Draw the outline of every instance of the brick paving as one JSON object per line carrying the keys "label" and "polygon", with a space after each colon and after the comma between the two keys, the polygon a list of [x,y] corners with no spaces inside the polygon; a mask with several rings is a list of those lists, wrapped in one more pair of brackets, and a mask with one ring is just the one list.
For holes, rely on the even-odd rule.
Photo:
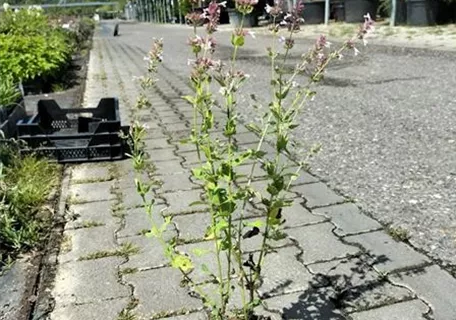
{"label": "brick paving", "polygon": [[[426,257],[405,244],[390,237],[378,222],[365,215],[354,205],[309,174],[297,180],[291,191],[296,198],[294,206],[284,209],[286,237],[275,244],[276,252],[268,256],[264,268],[264,283],[258,292],[264,299],[264,306],[258,311],[277,319],[301,319],[406,320],[428,319],[445,320],[456,319],[456,280]],[[117,320],[122,310],[129,308],[139,319],[158,318],[186,320],[207,319],[200,300],[191,296],[188,289],[179,285],[180,277],[178,272],[170,267],[158,242],[142,235],[149,225],[132,182],[133,175],[130,160],[112,163],[86,164],[66,168],[70,180],[67,215],[72,218],[66,225],[52,293],[55,304],[50,316],[51,320]],[[149,93],[153,108],[136,112],[150,128],[146,142],[157,168],[157,177],[163,182],[163,186],[154,190],[160,209],[166,209],[168,214],[174,215],[175,230],[168,231],[170,237],[178,234],[188,242],[178,248],[191,254],[194,247],[205,248],[212,244],[203,241],[203,226],[207,218],[205,206],[187,206],[191,202],[201,199],[201,189],[189,177],[189,166],[195,159],[195,152],[191,147],[180,145],[179,139],[188,135],[191,118],[190,108],[178,98],[189,91],[185,82],[168,69],[160,69],[160,85]],[[95,104],[103,96],[115,96],[120,99],[122,123],[128,123],[135,112],[133,106],[140,89],[132,78],[143,74],[145,68],[141,52],[127,41],[118,41],[97,30],[90,61],[85,101],[86,106]],[[247,145],[255,139],[247,133],[239,137],[238,143]],[[205,273],[194,271],[193,278],[200,283],[207,279]],[[261,187],[263,174],[259,169],[255,184]],[[209,255],[203,257],[209,268],[214,264]],[[255,217],[255,207],[251,206],[248,213]]]}

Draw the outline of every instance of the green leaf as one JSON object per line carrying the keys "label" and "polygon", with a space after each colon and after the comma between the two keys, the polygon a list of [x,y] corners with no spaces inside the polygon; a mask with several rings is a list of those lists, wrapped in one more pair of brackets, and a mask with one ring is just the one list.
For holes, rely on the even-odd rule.
{"label": "green leaf", "polygon": [[287,149],[288,139],[289,138],[285,135],[279,134],[277,138],[277,151],[279,152],[283,151]]}
{"label": "green leaf", "polygon": [[192,263],[191,259],[184,255],[180,254],[177,254],[172,257],[171,266],[177,269],[179,269],[183,271],[185,273],[192,270],[194,267]]}
{"label": "green leaf", "polygon": [[244,45],[245,41],[245,40],[244,36],[240,35],[238,35],[232,34],[231,38],[231,42],[233,46],[237,46],[242,47]]}
{"label": "green leaf", "polygon": [[201,269],[204,273],[209,275],[213,275],[213,274],[209,269],[207,265],[203,263],[202,265],[201,263]]}
{"label": "green leaf", "polygon": [[206,249],[199,248],[196,248],[192,249],[192,252],[195,256],[200,257],[206,254],[211,252],[210,250]]}
{"label": "green leaf", "polygon": [[187,96],[183,96],[182,99],[188,102],[193,105],[197,102],[196,101],[195,97],[188,95]]}
{"label": "green leaf", "polygon": [[261,134],[262,132],[262,130],[254,123],[250,123],[246,125],[246,128],[250,131],[257,134]]}
{"label": "green leaf", "polygon": [[198,205],[203,205],[207,204],[203,201],[198,201],[200,200],[192,202],[189,204],[190,207]]}
{"label": "green leaf", "polygon": [[264,226],[264,221],[260,220],[256,220],[251,222],[247,222],[246,221],[245,226],[251,227],[255,227],[260,228],[263,226]]}

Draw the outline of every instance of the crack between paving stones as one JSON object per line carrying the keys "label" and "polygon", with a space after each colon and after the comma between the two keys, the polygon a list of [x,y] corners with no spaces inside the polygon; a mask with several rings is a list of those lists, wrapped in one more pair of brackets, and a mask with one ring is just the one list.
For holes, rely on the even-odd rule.
{"label": "crack between paving stones", "polygon": [[[121,274],[121,267],[126,264],[129,260],[129,256],[126,256],[123,262],[119,264],[116,268],[117,274],[117,279],[118,283],[129,288],[130,294],[129,296],[130,300],[128,304],[121,310],[133,311],[136,307],[137,298],[135,296],[135,286],[124,279],[124,275]],[[126,222],[126,215],[124,214],[116,219],[119,219],[118,223],[119,227],[115,230],[114,235],[114,240],[118,247],[122,246],[121,245],[120,240],[118,233],[125,228]],[[121,205],[123,202],[123,194],[119,186],[119,181],[120,180],[116,179],[116,188],[114,188],[113,192],[116,196],[117,201],[116,205]]]}

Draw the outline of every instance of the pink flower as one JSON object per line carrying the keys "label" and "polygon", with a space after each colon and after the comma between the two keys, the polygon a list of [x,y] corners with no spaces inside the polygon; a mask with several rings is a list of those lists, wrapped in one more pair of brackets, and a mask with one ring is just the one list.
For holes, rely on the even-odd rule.
{"label": "pink flower", "polygon": [[354,56],[356,56],[361,52],[355,47],[353,48],[354,52]]}
{"label": "pink flower", "polygon": [[322,35],[317,39],[316,46],[317,50],[320,50],[324,48],[330,48],[331,44],[328,40],[327,42],[326,36]]}
{"label": "pink flower", "polygon": [[281,7],[281,0],[277,0],[276,2],[275,0],[274,6],[270,6],[269,4],[266,4],[265,11],[272,16],[275,17],[279,16],[282,12]]}
{"label": "pink flower", "polygon": [[209,5],[205,10],[204,8],[204,13],[203,13],[208,21],[206,27],[207,32],[210,34],[216,31],[217,31],[217,27],[219,23],[220,15],[220,6],[225,5],[225,1],[222,5],[217,3],[215,0],[212,0]]}

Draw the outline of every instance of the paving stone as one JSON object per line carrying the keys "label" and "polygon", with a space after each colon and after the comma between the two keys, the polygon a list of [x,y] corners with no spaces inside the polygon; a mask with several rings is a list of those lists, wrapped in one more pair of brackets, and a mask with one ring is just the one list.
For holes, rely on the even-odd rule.
{"label": "paving stone", "polygon": [[[263,239],[263,235],[265,231],[266,221],[266,217],[258,217],[244,220],[245,223],[261,222],[262,226],[260,228],[260,234],[254,237],[244,239],[242,243],[242,249],[247,252],[252,251],[260,250],[262,243]],[[283,239],[275,240],[269,240],[268,243],[272,248],[277,248],[294,244],[287,236]],[[245,226],[244,233],[245,233],[252,228],[246,227]]]}
{"label": "paving stone", "polygon": [[292,187],[291,190],[301,195],[306,201],[306,206],[311,208],[330,205],[340,203],[344,201],[344,198],[338,195],[328,188],[325,184],[321,183],[314,183],[310,184],[306,184]]}
{"label": "paving stone", "polygon": [[[272,253],[268,254],[265,258],[262,270],[264,280],[263,284],[259,289],[259,294],[265,297],[277,295],[300,290],[307,290],[310,285],[309,283],[312,278],[312,274],[308,272],[304,265],[298,261],[297,256],[300,252],[299,250],[293,247],[289,247],[279,249]],[[257,262],[258,253],[254,255]]]}
{"label": "paving stone", "polygon": [[266,305],[268,310],[278,312],[282,315],[282,319],[289,320],[305,319],[326,320],[345,320],[346,318],[341,315],[340,311],[338,311],[328,296],[324,293],[312,288],[310,288],[302,292],[298,292],[285,295],[280,295],[263,301]]}
{"label": "paving stone", "polygon": [[160,118],[163,117],[172,117],[179,116],[179,113],[176,112],[172,110],[166,110],[157,109],[159,110],[155,110],[155,112]]}
{"label": "paving stone", "polygon": [[149,160],[153,162],[153,163],[161,161],[165,161],[174,160],[181,161],[182,159],[174,153],[174,149],[158,149],[151,152],[149,152]]}
{"label": "paving stone", "polygon": [[161,123],[166,124],[175,124],[186,123],[186,121],[180,118],[180,117],[176,115],[174,116],[160,117]]}
{"label": "paving stone", "polygon": [[72,203],[81,203],[86,202],[103,201],[115,199],[115,195],[111,193],[111,188],[113,185],[113,181],[108,181],[106,182],[88,183],[81,184],[71,185],[69,191],[70,197]]}
{"label": "paving stone", "polygon": [[343,308],[347,312],[351,312],[359,310],[363,310],[414,298],[414,294],[409,290],[403,287],[393,285],[384,279],[380,278],[379,274],[362,259],[358,257],[322,263],[312,264],[308,266],[311,272],[320,275],[315,277],[316,286],[325,286],[324,290],[327,292],[328,296],[337,297],[339,291],[344,290],[343,296],[338,296],[339,308]]}
{"label": "paving stone", "polygon": [[368,310],[361,312],[350,314],[351,318],[354,320],[413,320],[428,319],[423,316],[428,310],[428,307],[422,301],[418,300],[409,301],[393,304],[387,305],[379,308]]}
{"label": "paving stone", "polygon": [[[241,165],[236,168],[236,172],[238,175],[242,175],[243,176],[238,178],[238,181],[247,181],[250,176],[252,168],[252,165]],[[265,178],[267,174],[260,166],[258,163],[255,167],[253,175],[253,180],[263,180],[260,178]]]}
{"label": "paving stone", "polygon": [[[275,148],[274,148],[268,144],[264,143],[263,143],[261,147],[261,151],[266,152],[266,153],[265,157],[270,159],[271,157],[275,157]],[[239,151],[246,151],[250,149],[253,150],[257,150],[258,146],[258,138],[256,142],[240,144],[238,147]],[[289,162],[289,161],[288,157],[281,156],[280,159],[280,163],[285,163]]]}
{"label": "paving stone", "polygon": [[[147,237],[143,235],[135,236],[121,239],[124,241],[127,241],[132,243],[140,248],[140,252],[137,254],[129,256],[128,261],[121,266],[120,269],[127,268],[144,269],[161,267],[165,266],[169,264],[169,260],[164,254],[163,248],[158,239],[151,237]],[[170,239],[175,233],[171,231],[166,233],[165,238]]]}
{"label": "paving stone", "polygon": [[82,227],[85,223],[94,222],[100,223],[106,225],[115,224],[112,214],[111,208],[115,203],[115,201],[102,201],[98,202],[88,203],[83,204],[69,205],[69,211],[74,219],[67,222],[64,229],[71,229],[78,228]]}
{"label": "paving stone", "polygon": [[[298,175],[293,181],[291,185],[294,186],[300,185],[302,184],[306,184],[320,182],[317,178],[313,176],[309,173],[302,169],[298,172]],[[287,173],[291,173],[295,174],[297,171],[298,167],[288,167],[284,172]]]}
{"label": "paving stone", "polygon": [[404,272],[390,276],[395,283],[403,284],[410,288],[421,298],[430,304],[433,312],[433,316],[435,320],[441,320],[456,319],[456,301],[455,297],[456,289],[456,279],[436,265],[434,265],[420,269]]}
{"label": "paving stone", "polygon": [[144,114],[140,115],[136,114],[136,118],[142,125],[146,126],[147,129],[159,129],[160,127],[157,123],[158,121],[154,115],[150,114]]}
{"label": "paving stone", "polygon": [[[123,198],[123,204],[124,208],[133,208],[143,206],[145,206],[141,197],[138,193],[136,187],[129,187],[121,190]],[[164,201],[161,199],[156,195],[155,196],[152,192],[148,192],[146,196],[146,200],[149,201],[154,198],[156,202],[156,204],[160,204]]]}
{"label": "paving stone", "polygon": [[109,226],[103,226],[88,228],[84,228],[73,230],[66,230],[63,235],[68,238],[71,244],[71,250],[65,253],[59,255],[59,263],[63,263],[71,261],[76,261],[80,258],[95,252],[109,250],[115,250],[117,246],[115,240],[115,232],[117,227],[114,224]]}
{"label": "paving stone", "polygon": [[104,180],[110,180],[111,178],[109,167],[105,165],[92,165],[85,164],[76,166],[71,169],[71,175],[72,183],[77,183],[90,180],[90,182],[94,182]]}
{"label": "paving stone", "polygon": [[[269,198],[269,193],[267,192],[267,188],[269,181],[267,180],[255,180],[257,181],[252,181],[250,185],[253,189],[263,197],[265,197]],[[295,198],[298,196],[295,193],[291,192],[286,192],[285,194],[288,199]],[[256,197],[253,202],[256,204],[260,204],[260,198]],[[240,186],[244,186],[248,183],[244,182],[239,182]]]}
{"label": "paving stone", "polygon": [[[148,183],[152,181],[152,179],[156,180],[160,180],[155,177],[150,176],[148,173],[138,173],[133,170],[133,166],[132,165],[130,169],[128,172],[120,174],[118,178],[117,185],[118,187],[121,191],[126,188],[135,188],[135,179],[137,179],[143,183],[148,182]],[[155,189],[159,188],[159,186],[154,186],[151,188]]]}
{"label": "paving stone", "polygon": [[[198,165],[199,165],[200,160],[198,159],[198,155],[196,151],[192,152],[179,152],[178,154],[184,159],[183,162],[183,166],[187,167],[188,168],[192,168]],[[201,156],[201,160],[205,162],[206,158],[202,152],[200,155]]]}
{"label": "paving stone", "polygon": [[185,168],[181,165],[181,160],[170,160],[168,161],[158,162],[154,163],[154,165],[156,169],[156,174],[159,175],[166,175],[182,173],[188,172],[190,175],[190,170]]}
{"label": "paving stone", "polygon": [[128,287],[120,284],[117,280],[117,268],[125,259],[114,257],[109,257],[101,259],[73,262],[63,264],[59,264],[55,281],[55,286],[52,292],[57,305],[61,307],[72,304],[76,304],[91,303],[104,300],[129,297],[130,293]]}
{"label": "paving stone", "polygon": [[203,312],[198,312],[194,313],[191,313],[189,314],[172,317],[167,317],[166,320],[208,320],[208,319],[207,315]]}
{"label": "paving stone", "polygon": [[319,224],[285,230],[286,233],[297,241],[303,250],[303,260],[306,264],[315,262],[331,260],[337,258],[341,258],[355,254],[360,251],[357,247],[344,244],[341,240],[336,237],[331,230],[335,227],[330,223],[322,223]]}
{"label": "paving stone", "polygon": [[346,241],[360,244],[362,246],[375,258],[374,267],[382,272],[390,272],[399,269],[420,265],[429,261],[425,256],[415,251],[410,247],[404,243],[398,242],[382,231],[377,231],[358,235],[345,237]]}
{"label": "paving stone", "polygon": [[[145,210],[145,208],[133,208],[126,211],[124,227],[116,233],[118,237],[124,237],[137,236],[145,230],[150,230],[151,226],[150,219]],[[161,212],[167,208],[165,205],[154,205],[153,219],[154,223],[158,225],[162,225],[164,223],[164,219],[162,217]]]}
{"label": "paving stone", "polygon": [[144,140],[146,150],[165,149],[174,149],[174,146],[168,143],[168,141],[164,138],[160,138],[156,139]]}
{"label": "paving stone", "polygon": [[351,203],[342,204],[326,207],[313,210],[313,213],[321,215],[331,219],[332,223],[337,226],[336,233],[341,236],[374,230],[382,228],[382,226],[376,221],[372,219],[361,213],[357,206]]}
{"label": "paving stone", "polygon": [[207,206],[202,204],[200,205],[196,205],[190,206],[190,204],[196,201],[201,201],[201,190],[192,190],[190,191],[178,191],[170,193],[166,193],[162,195],[165,198],[166,202],[169,206],[168,212],[172,214],[173,213],[188,213],[192,212],[201,211],[207,208]]}
{"label": "paving stone", "polygon": [[[201,267],[203,264],[206,265],[209,272],[219,277],[217,260],[215,252],[215,246],[214,241],[204,241],[206,242],[201,242],[182,245],[175,247],[180,252],[185,253],[189,255],[195,267],[189,276],[195,283],[200,283],[211,279],[210,275],[207,274],[207,272],[203,271]],[[224,271],[227,267],[227,262],[226,258],[224,254],[221,254],[221,260]],[[203,250],[202,254],[195,254],[195,250]],[[223,276],[226,278],[226,275]]]}
{"label": "paving stone", "polygon": [[160,189],[161,192],[165,192],[183,190],[189,190],[194,189],[200,187],[198,185],[191,182],[189,174],[185,173],[182,174],[170,175],[163,179],[163,184]]}
{"label": "paving stone", "polygon": [[235,139],[236,143],[240,145],[243,144],[247,144],[254,143],[259,141],[259,137],[255,134],[251,132],[244,132],[242,133],[237,133],[235,137]]}
{"label": "paving stone", "polygon": [[301,226],[311,224],[322,222],[326,220],[324,217],[315,215],[302,206],[300,203],[302,200],[296,198],[291,207],[284,207],[282,210],[282,217],[286,220],[283,226],[289,228]]}
{"label": "paving stone", "polygon": [[107,320],[114,320],[118,319],[119,314],[128,304],[130,300],[129,298],[125,298],[121,299],[117,299],[99,302],[100,303],[92,303],[80,305],[70,305],[66,307],[61,308],[57,307],[53,310],[50,316],[50,320],[98,320],[102,319]]}
{"label": "paving stone", "polygon": [[172,221],[174,222],[176,226],[179,231],[179,238],[187,240],[199,239],[203,239],[206,232],[207,228],[211,223],[211,218],[210,213],[204,212],[203,213],[199,213],[179,215],[174,216]]}
{"label": "paving stone", "polygon": [[164,133],[162,128],[158,128],[160,129],[148,129],[145,134],[144,139],[146,141],[149,139],[167,139],[167,135]]}
{"label": "paving stone", "polygon": [[126,281],[134,286],[135,290],[135,295],[138,299],[139,303],[135,310],[139,316],[150,316],[161,313],[175,311],[179,311],[184,309],[188,311],[195,310],[202,307],[200,299],[193,298],[188,294],[188,290],[180,286],[182,275],[178,270],[170,268],[160,268],[123,276]]}
{"label": "paving stone", "polygon": [[164,127],[166,131],[171,132],[184,131],[190,134],[190,127],[183,121],[181,121],[181,123],[168,124],[164,124],[163,127]]}
{"label": "paving stone", "polygon": [[14,261],[14,263],[8,268],[2,269],[2,273],[0,275],[0,319],[5,320],[23,320],[28,319],[28,312],[31,306],[30,296],[35,293],[31,284],[35,284],[36,276],[39,272],[39,263],[36,263],[38,254],[26,254]]}
{"label": "paving stone", "polygon": [[182,155],[182,153],[191,152],[192,152],[196,153],[197,149],[195,145],[192,143],[185,143],[177,142],[173,145],[176,145],[178,150],[177,153],[177,154]]}

